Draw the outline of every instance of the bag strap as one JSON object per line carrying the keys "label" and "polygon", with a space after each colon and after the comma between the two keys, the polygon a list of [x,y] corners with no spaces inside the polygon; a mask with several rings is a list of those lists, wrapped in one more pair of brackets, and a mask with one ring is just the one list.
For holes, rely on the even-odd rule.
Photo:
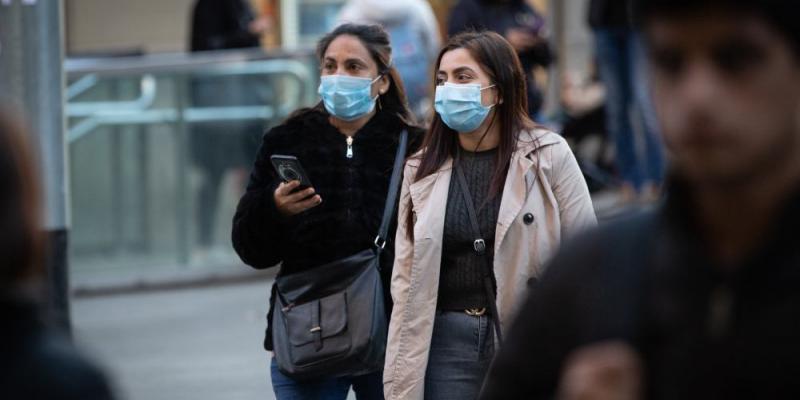
{"label": "bag strap", "polygon": [[387,242],[388,230],[395,213],[397,199],[405,156],[408,138],[408,133],[405,129],[400,133],[400,138],[395,157],[394,164],[381,223],[378,234],[373,242],[379,251],[382,251]]}
{"label": "bag strap", "polygon": [[499,317],[496,304],[496,293],[492,284],[492,277],[494,273],[493,264],[487,253],[485,241],[481,234],[471,194],[468,188],[465,176],[459,164],[461,164],[456,162],[455,171],[461,191],[468,213],[473,235],[476,238],[473,243],[473,249],[479,257],[483,259],[486,267],[484,281],[487,299],[493,318],[495,332],[499,343],[502,343],[502,336]]}

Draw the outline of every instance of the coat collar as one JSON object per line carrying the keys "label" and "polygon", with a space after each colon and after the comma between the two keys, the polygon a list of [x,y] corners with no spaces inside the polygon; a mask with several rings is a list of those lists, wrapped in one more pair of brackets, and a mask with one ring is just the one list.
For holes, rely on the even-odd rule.
{"label": "coat collar", "polygon": [[[399,134],[404,128],[410,131],[418,128],[409,125],[398,115],[387,110],[378,110],[355,135],[355,139],[361,143],[370,142],[377,146],[394,149],[399,140]],[[305,134],[310,132],[315,133],[326,140],[338,142],[343,139],[341,134],[329,121],[330,115],[322,106],[316,106],[289,118],[286,123],[290,129]]]}
{"label": "coat collar", "polygon": [[[503,198],[498,218],[499,228],[496,233],[495,246],[499,247],[504,237],[508,227],[521,209],[536,180],[536,171],[532,171],[535,164],[534,158],[530,154],[548,146],[564,141],[558,134],[542,129],[535,130],[520,132],[517,149],[512,156],[503,192]],[[437,171],[410,184],[409,190],[412,202],[417,209],[429,207],[443,208],[446,201],[453,165],[453,158],[448,158]],[[420,151],[407,161],[409,169],[405,172],[413,175],[420,164]],[[438,223],[433,226],[424,227],[425,236],[441,237],[442,224]],[[523,178],[525,182],[524,190],[518,190],[516,185]],[[436,204],[430,204],[431,200]]]}
{"label": "coat collar", "polygon": [[526,157],[530,154],[544,147],[556,144],[563,140],[560,135],[545,129],[538,128],[527,131],[522,131],[519,136],[517,148],[515,155]]}
{"label": "coat collar", "polygon": [[[549,130],[538,128],[520,132],[517,144],[517,148],[512,156],[512,163],[514,159],[523,160],[530,160],[529,155],[534,152],[540,149],[557,143],[563,139],[557,134]],[[424,150],[424,148],[412,156],[407,162],[410,167],[414,169],[419,167]],[[452,158],[448,158],[436,172],[440,172],[452,169],[453,162]],[[433,176],[435,177],[438,173],[434,173],[424,178],[420,179],[421,182]]]}

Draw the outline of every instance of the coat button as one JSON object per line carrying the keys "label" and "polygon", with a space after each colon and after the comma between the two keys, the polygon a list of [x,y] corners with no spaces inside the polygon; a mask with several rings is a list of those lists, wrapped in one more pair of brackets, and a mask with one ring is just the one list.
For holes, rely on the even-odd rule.
{"label": "coat button", "polygon": [[528,213],[524,215],[523,220],[526,225],[529,225],[533,223],[534,221],[534,216],[532,213]]}

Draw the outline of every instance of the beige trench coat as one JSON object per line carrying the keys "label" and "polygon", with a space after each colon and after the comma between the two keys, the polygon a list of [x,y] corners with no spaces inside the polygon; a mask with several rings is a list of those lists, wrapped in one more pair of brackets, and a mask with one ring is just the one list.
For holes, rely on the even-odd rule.
{"label": "beige trench coat", "polygon": [[[524,297],[529,279],[540,276],[544,264],[558,248],[562,239],[596,224],[596,219],[587,187],[573,154],[563,138],[549,131],[537,129],[530,132],[523,132],[517,150],[512,157],[505,184],[496,228],[494,268],[497,285],[497,305],[502,328],[505,329]],[[399,220],[395,245],[395,258],[391,284],[391,292],[394,302],[389,329],[384,376],[384,392],[387,400],[407,400],[422,399],[424,395],[424,381],[437,302],[444,223],[446,205],[451,176],[452,160],[447,161],[438,172],[412,183],[420,160],[410,159],[405,166],[398,216]],[[408,239],[406,219],[409,204],[414,215],[413,242]],[[534,222],[527,226],[522,217],[528,213],[534,214]]]}

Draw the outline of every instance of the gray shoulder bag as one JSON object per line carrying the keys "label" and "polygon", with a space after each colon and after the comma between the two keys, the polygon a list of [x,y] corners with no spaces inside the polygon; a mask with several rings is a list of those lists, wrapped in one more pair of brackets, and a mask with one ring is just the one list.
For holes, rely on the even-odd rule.
{"label": "gray shoulder bag", "polygon": [[380,273],[380,255],[386,243],[389,226],[394,217],[408,135],[405,129],[401,134],[379,232],[374,242],[375,246],[348,257],[302,272],[276,278],[276,299],[272,322],[274,355],[280,372],[297,380],[326,377],[356,376],[382,370],[384,363],[388,325]]}

